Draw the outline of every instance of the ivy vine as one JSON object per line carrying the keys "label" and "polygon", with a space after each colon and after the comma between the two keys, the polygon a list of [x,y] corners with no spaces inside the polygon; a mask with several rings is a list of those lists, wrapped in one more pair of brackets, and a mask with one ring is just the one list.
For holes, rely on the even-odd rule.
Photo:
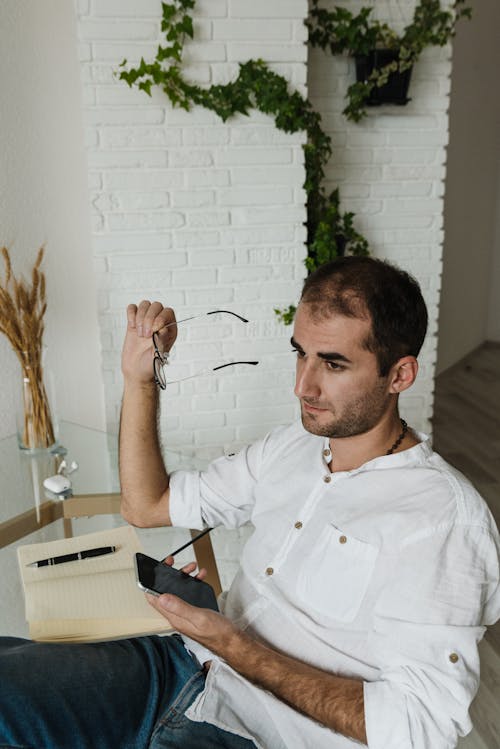
{"label": "ivy vine", "polygon": [[[194,36],[193,20],[189,14],[195,5],[195,0],[173,0],[168,3],[162,2],[161,30],[165,35],[165,43],[159,45],[155,59],[148,63],[142,57],[137,67],[128,69],[126,58],[121,64],[119,78],[131,86],[136,86],[150,96],[153,85],[160,87],[174,106],[189,110],[192,105],[199,105],[216,113],[224,122],[236,114],[248,115],[253,108],[273,116],[277,128],[288,133],[306,131],[307,141],[304,146],[305,174],[304,188],[307,195],[307,247],[306,268],[309,273],[332,258],[345,254],[368,254],[368,241],[354,228],[354,213],[342,213],[338,188],[327,194],[324,185],[325,167],[332,153],[331,139],[322,128],[320,114],[314,110],[309,100],[297,92],[290,92],[285,77],[275,74],[261,58],[240,63],[237,79],[228,83],[205,88],[187,81],[182,74],[182,57],[185,40]],[[309,28],[311,45],[329,50],[333,53],[364,54],[379,46],[400,50],[395,63],[373,72],[368,80],[354,84],[348,88],[349,102],[344,112],[349,119],[359,121],[366,113],[365,104],[373,87],[382,85],[395,70],[404,70],[415,62],[423,48],[430,44],[445,44],[454,32],[457,20],[462,16],[470,16],[470,10],[465,6],[466,0],[456,0],[451,9],[442,11],[440,0],[421,0],[416,8],[413,21],[400,38],[385,24],[370,21],[371,8],[363,8],[356,16],[343,7],[328,11],[318,7],[318,0],[314,0],[306,24]],[[292,304],[288,309],[274,311],[286,325],[292,321],[295,309]]]}

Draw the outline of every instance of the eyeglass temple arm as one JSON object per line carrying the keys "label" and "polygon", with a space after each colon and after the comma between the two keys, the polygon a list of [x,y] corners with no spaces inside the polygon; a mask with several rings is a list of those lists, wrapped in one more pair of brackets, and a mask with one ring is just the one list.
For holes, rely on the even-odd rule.
{"label": "eyeglass temple arm", "polygon": [[[179,320],[173,321],[162,326],[161,330],[167,327],[185,322],[202,317],[206,316],[220,313],[229,314],[236,317],[241,321],[245,323],[249,322],[247,319],[231,311],[225,310],[216,310],[210,312],[192,316]],[[154,331],[157,333],[160,331]]]}
{"label": "eyeglass temple arm", "polygon": [[217,366],[212,369],[212,371],[216,371],[226,367],[235,365],[239,364],[258,365],[260,361],[238,361],[236,362],[231,362]]}
{"label": "eyeglass temple arm", "polygon": [[209,312],[205,314],[210,315],[221,313],[228,314],[232,315],[236,317],[240,320],[245,323],[246,323],[250,322],[245,318],[238,314],[231,311],[225,310],[217,310]]}
{"label": "eyeglass temple arm", "polygon": [[195,378],[201,375],[211,373],[209,372],[214,372],[223,368],[239,364],[259,365],[259,361],[239,361],[237,362],[231,362],[221,365],[216,366],[218,367],[204,369],[180,379],[176,380],[170,380],[166,382],[166,386],[179,383],[191,379]]}

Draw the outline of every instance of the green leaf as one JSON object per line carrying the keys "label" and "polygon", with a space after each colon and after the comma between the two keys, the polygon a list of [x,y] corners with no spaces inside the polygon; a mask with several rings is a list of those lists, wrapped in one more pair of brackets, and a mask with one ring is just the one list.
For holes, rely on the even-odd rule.
{"label": "green leaf", "polygon": [[162,1],[162,16],[164,22],[169,22],[170,20],[178,11],[177,7],[173,4],[168,4]]}
{"label": "green leaf", "polygon": [[190,17],[186,15],[182,20],[181,24],[178,25],[178,27],[182,32],[186,34],[192,39],[194,35],[193,23]]}
{"label": "green leaf", "polygon": [[150,80],[145,80],[147,81],[142,81],[138,84],[138,88],[144,91],[149,95],[147,96],[151,96],[151,91],[152,81]]}

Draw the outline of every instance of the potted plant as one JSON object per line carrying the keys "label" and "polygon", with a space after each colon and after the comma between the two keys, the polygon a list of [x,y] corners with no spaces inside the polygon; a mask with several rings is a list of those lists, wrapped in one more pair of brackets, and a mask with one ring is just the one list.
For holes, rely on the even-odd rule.
{"label": "potted plant", "polygon": [[358,83],[368,82],[370,84],[375,80],[375,85],[369,85],[364,93],[366,106],[379,106],[383,104],[388,104],[406,105],[410,100],[408,93],[413,65],[400,70],[400,50],[387,48],[380,49],[375,48],[366,55],[356,55],[355,59],[356,67],[356,79]]}
{"label": "potted plant", "polygon": [[384,103],[404,104],[409,101],[408,92],[412,68],[425,47],[434,45],[443,46],[455,35],[456,24],[461,17],[471,17],[471,8],[466,6],[467,0],[458,0],[443,10],[440,0],[420,0],[415,9],[413,20],[399,35],[386,24],[370,19],[373,8],[362,8],[356,16],[345,8],[336,7],[331,11],[318,7],[319,0],[314,0],[307,23],[310,34],[309,39],[311,46],[330,50],[332,54],[347,54],[355,58],[357,81],[349,87],[347,93],[348,103],[344,111],[347,118],[357,122],[365,116],[367,106],[377,106]]}

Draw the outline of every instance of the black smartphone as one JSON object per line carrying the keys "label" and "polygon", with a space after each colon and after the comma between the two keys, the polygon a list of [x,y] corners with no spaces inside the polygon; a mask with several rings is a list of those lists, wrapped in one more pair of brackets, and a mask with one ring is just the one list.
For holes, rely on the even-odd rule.
{"label": "black smartphone", "polygon": [[191,604],[203,608],[209,608],[218,612],[217,600],[213,588],[207,583],[181,571],[141,553],[135,553],[135,569],[138,586],[143,590],[157,596],[163,593],[171,593]]}

